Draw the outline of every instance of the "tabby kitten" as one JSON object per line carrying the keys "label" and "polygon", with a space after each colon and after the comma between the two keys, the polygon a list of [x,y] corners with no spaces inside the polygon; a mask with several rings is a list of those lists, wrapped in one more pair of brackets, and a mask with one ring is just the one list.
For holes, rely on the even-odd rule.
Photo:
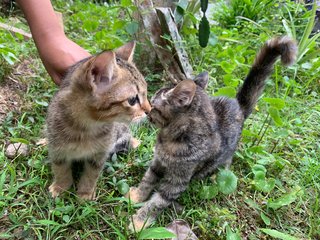
{"label": "tabby kitten", "polygon": [[132,187],[128,194],[133,202],[142,202],[146,200],[155,187],[157,190],[138,212],[133,216],[133,225],[135,230],[139,230],[144,226],[148,226],[156,217],[159,212],[175,201],[186,188],[192,179],[201,179],[211,174],[218,168],[230,165],[239,140],[245,119],[250,115],[265,85],[265,81],[272,71],[274,63],[280,55],[283,64],[290,65],[295,59],[297,48],[295,42],[287,37],[273,39],[267,42],[258,54],[251,69],[235,99],[224,97],[209,97],[205,92],[208,80],[208,73],[203,73],[196,77],[194,81],[188,80],[183,81],[173,88],[164,88],[158,91],[151,101],[152,109],[149,115],[150,121],[160,128],[158,136],[153,160],[138,187]]}
{"label": "tabby kitten", "polygon": [[69,189],[74,182],[72,171],[73,162],[81,162],[84,168],[77,184],[77,193],[80,198],[89,200],[94,198],[97,180],[106,160],[111,154],[128,146],[135,147],[139,142],[131,136],[127,123],[132,121],[136,122],[144,118],[151,108],[147,98],[147,84],[143,77],[134,65],[132,61],[135,45],[133,41],[113,51],[105,51],[97,55],[85,59],[72,66],[63,81],[61,87],[50,103],[47,116],[47,133],[49,161],[51,162],[54,180],[49,189],[52,197],[56,197],[62,192]]}

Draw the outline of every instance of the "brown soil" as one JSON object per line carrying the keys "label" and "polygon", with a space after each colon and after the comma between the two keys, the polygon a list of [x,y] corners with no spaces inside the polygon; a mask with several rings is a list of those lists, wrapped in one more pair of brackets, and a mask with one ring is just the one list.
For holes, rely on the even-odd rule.
{"label": "brown soil", "polygon": [[22,94],[26,91],[27,87],[25,83],[23,82],[22,78],[27,75],[34,75],[33,71],[29,67],[31,60],[25,59],[13,67],[13,71],[1,81],[0,88],[0,124],[2,124],[6,117],[9,112],[20,112],[22,105],[23,101]]}

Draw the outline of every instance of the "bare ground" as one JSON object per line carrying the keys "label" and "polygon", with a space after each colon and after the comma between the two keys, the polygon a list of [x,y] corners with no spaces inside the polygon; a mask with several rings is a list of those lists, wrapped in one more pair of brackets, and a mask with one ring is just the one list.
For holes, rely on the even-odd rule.
{"label": "bare ground", "polygon": [[30,76],[34,75],[33,69],[29,68],[32,60],[26,59],[20,62],[13,67],[13,71],[2,80],[0,86],[0,124],[2,124],[6,117],[8,113],[13,112],[20,112],[23,105],[23,99],[22,95],[27,89],[27,84],[23,80],[26,76]]}

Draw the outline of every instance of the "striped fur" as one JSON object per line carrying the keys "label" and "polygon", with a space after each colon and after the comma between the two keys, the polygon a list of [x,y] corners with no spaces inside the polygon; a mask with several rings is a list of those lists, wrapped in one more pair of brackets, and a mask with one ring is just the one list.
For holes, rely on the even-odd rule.
{"label": "striped fur", "polygon": [[49,160],[52,165],[54,181],[48,189],[54,198],[67,189],[75,182],[72,176],[72,162],[82,162],[84,169],[77,185],[78,196],[84,199],[94,199],[96,183],[105,162],[112,153],[121,150],[126,146],[131,145],[135,148],[137,141],[131,135],[128,125],[132,120],[136,122],[145,117],[150,110],[150,106],[147,97],[147,83],[132,62],[132,58],[135,43],[131,42],[114,51],[106,51],[83,60],[71,67],[63,81],[61,87],[50,103],[47,116],[47,132]]}
{"label": "striped fur", "polygon": [[128,195],[132,201],[139,202],[145,201],[155,188],[156,192],[134,216],[131,228],[138,230],[149,225],[156,217],[159,212],[175,201],[186,189],[191,179],[201,179],[211,174],[218,168],[230,165],[240,137],[244,121],[248,117],[262,92],[267,77],[271,74],[274,63],[280,57],[285,66],[294,62],[297,48],[295,42],[288,37],[272,39],[266,43],[258,54],[252,67],[237,95],[236,100],[223,97],[210,98],[205,92],[208,80],[208,73],[202,73],[192,81],[188,80],[183,81],[173,88],[164,88],[158,91],[151,101],[153,107],[149,115],[150,121],[160,128],[155,149],[154,158],[138,187],[131,188]]}

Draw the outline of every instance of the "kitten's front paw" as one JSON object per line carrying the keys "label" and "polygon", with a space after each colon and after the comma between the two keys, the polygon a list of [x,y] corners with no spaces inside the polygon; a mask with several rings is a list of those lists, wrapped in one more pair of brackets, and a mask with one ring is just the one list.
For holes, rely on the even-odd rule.
{"label": "kitten's front paw", "polygon": [[58,196],[60,196],[58,195],[66,189],[64,189],[62,187],[55,183],[52,183],[49,187],[49,191],[52,197],[55,198]]}
{"label": "kitten's front paw", "polygon": [[129,191],[125,196],[125,197],[129,199],[134,203],[139,203],[144,201],[145,200],[142,195],[141,191],[136,187],[131,187]]}
{"label": "kitten's front paw", "polygon": [[87,192],[80,192],[78,191],[77,193],[78,197],[82,199],[83,200],[94,200],[95,198],[95,190]]}
{"label": "kitten's front paw", "polygon": [[133,232],[138,232],[142,230],[144,228],[146,228],[153,222],[151,221],[139,217],[139,215],[133,215],[133,218],[129,225],[129,230]]}
{"label": "kitten's front paw", "polygon": [[131,138],[130,141],[130,146],[134,149],[136,149],[141,143],[141,141],[135,138]]}

